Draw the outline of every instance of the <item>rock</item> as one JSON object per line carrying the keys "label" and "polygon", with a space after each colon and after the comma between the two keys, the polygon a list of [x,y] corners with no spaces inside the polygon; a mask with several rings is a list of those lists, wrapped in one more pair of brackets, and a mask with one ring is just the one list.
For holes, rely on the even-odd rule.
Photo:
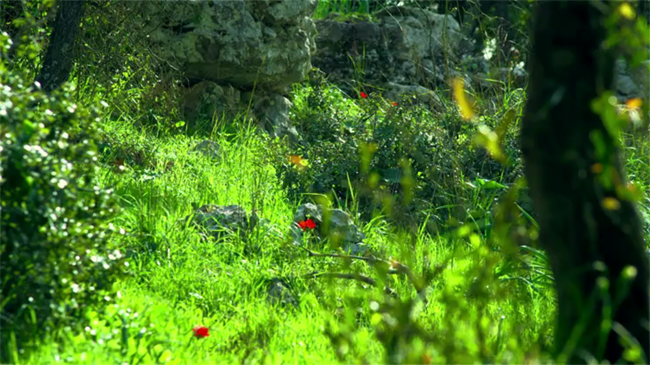
{"label": "rock", "polygon": [[240,110],[240,91],[230,86],[221,86],[211,81],[202,81],[190,88],[182,97],[182,102],[181,109],[183,117],[190,128],[196,127],[197,121],[203,120],[207,121],[211,121],[213,117],[229,119],[234,118]]}
{"label": "rock", "polygon": [[431,105],[434,109],[442,106],[442,102],[439,96],[434,91],[418,85],[403,85],[391,82],[388,82],[386,86],[388,90],[384,96],[390,100],[400,100],[404,96],[414,96],[419,101]]}
{"label": "rock", "polygon": [[298,135],[296,128],[291,125],[289,114],[292,103],[286,97],[271,92],[270,94],[254,98],[254,105],[253,110],[259,125],[263,128],[273,137],[288,136],[294,143],[297,139]]}
{"label": "rock", "polygon": [[332,247],[340,247],[345,251],[355,255],[360,255],[364,254],[368,251],[367,247],[363,242],[365,236],[356,226],[348,214],[339,209],[324,210],[321,206],[310,203],[307,203],[300,206],[294,217],[294,221],[291,228],[294,241],[299,242],[303,235],[303,231],[298,227],[298,223],[309,218],[313,220],[316,225],[314,232],[320,239],[328,239]]}
{"label": "rock", "polygon": [[217,240],[226,232],[231,233],[239,232],[240,237],[245,237],[249,230],[249,222],[246,211],[240,206],[236,205],[221,206],[209,204],[196,209],[193,215],[187,218],[193,217],[193,222],[204,229]]}
{"label": "rock", "polygon": [[211,127],[212,118],[231,120],[246,111],[246,117],[251,119],[273,136],[286,136],[295,141],[298,133],[289,120],[290,103],[286,96],[292,84],[304,80],[312,68],[311,57],[315,50],[316,27],[310,17],[317,4],[317,0],[250,0],[228,1],[198,0],[157,3],[147,2],[134,2],[124,7],[142,20],[140,34],[146,34],[147,49],[164,61],[163,65],[176,72],[180,70],[190,86],[182,97],[182,115],[189,128]]}
{"label": "rock", "polygon": [[241,90],[280,90],[293,83],[303,80],[311,67],[310,58],[315,49],[314,38],[317,31],[310,16],[317,4],[317,0],[265,0],[213,1],[202,0],[198,1],[168,2],[144,2],[136,9],[145,21],[143,26],[151,46],[158,56],[183,72],[189,79],[214,81],[221,85],[230,85]]}
{"label": "rock", "polygon": [[220,146],[217,142],[210,140],[203,140],[194,147],[193,151],[199,153],[208,158],[212,160],[220,160],[221,158]]}
{"label": "rock", "polygon": [[267,294],[267,298],[268,302],[274,305],[291,305],[295,307],[298,305],[298,302],[290,290],[281,279],[277,278],[272,278],[269,284]]}
{"label": "rock", "polygon": [[312,58],[312,63],[327,74],[329,79],[347,93],[351,94],[355,81],[362,79],[364,83],[377,85],[382,89],[388,82],[404,85],[417,85],[425,87],[442,84],[447,81],[440,73],[444,60],[454,60],[459,57],[460,44],[463,39],[458,23],[451,16],[439,14],[423,9],[417,9],[395,5],[373,14],[377,19],[376,23],[366,20],[349,20],[342,22],[332,18],[316,21],[318,32],[316,39],[317,49]]}
{"label": "rock", "polygon": [[647,99],[647,94],[649,90],[649,81],[650,75],[648,69],[650,66],[650,61],[644,61],[638,67],[634,68],[629,67],[624,59],[618,59],[615,65],[615,88],[617,98],[621,101],[624,101],[631,98],[640,98]]}

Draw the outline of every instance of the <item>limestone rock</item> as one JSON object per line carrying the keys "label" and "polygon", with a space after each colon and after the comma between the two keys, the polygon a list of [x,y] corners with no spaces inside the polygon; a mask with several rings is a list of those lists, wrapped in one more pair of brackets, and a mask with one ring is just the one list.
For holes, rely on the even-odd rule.
{"label": "limestone rock", "polygon": [[203,140],[194,147],[193,151],[199,153],[208,158],[212,160],[219,160],[221,157],[220,145],[216,142],[211,140]]}
{"label": "limestone rock", "polygon": [[219,118],[232,119],[241,109],[240,105],[241,95],[239,90],[231,86],[223,86],[211,81],[202,81],[192,87],[183,95],[181,109],[183,117],[190,127],[195,127],[198,120],[210,120],[214,117]]}
{"label": "limestone rock", "polygon": [[307,203],[300,206],[294,216],[294,221],[291,228],[294,241],[299,242],[302,238],[303,234],[302,230],[298,227],[298,223],[307,219],[312,219],[317,226],[314,230],[314,234],[321,239],[328,239],[332,247],[340,247],[345,251],[355,255],[363,255],[368,251],[367,247],[363,242],[365,236],[356,226],[348,214],[340,209],[335,209],[325,210],[321,206],[310,203]]}
{"label": "limestone rock", "polygon": [[616,94],[620,101],[624,101],[631,98],[641,98],[646,99],[649,91],[650,77],[649,69],[650,67],[650,61],[643,62],[638,66],[634,68],[628,66],[624,59],[620,59],[616,61],[615,72],[615,82]]}
{"label": "limestone rock", "polygon": [[288,287],[280,278],[274,278],[270,280],[268,288],[267,295],[267,299],[269,303],[276,305],[288,305],[297,306],[298,302],[297,300]]}
{"label": "limestone rock", "polygon": [[204,229],[205,231],[216,239],[219,239],[225,233],[239,233],[243,238],[249,232],[249,222],[246,211],[240,205],[234,205],[222,206],[207,204],[195,210],[193,217],[193,222]]}
{"label": "limestone rock", "polygon": [[327,74],[330,80],[335,83],[345,92],[351,95],[353,84],[350,80],[358,80],[383,87],[389,82],[405,85],[416,85],[428,87],[446,82],[440,71],[444,60],[454,60],[458,58],[460,44],[463,39],[458,23],[451,16],[438,14],[428,10],[397,6],[382,10],[375,14],[377,21],[358,20],[338,21],[334,19],[326,19],[315,22],[318,32],[316,39],[318,48],[312,59],[312,63]]}
{"label": "limestone rock", "polygon": [[311,68],[310,57],[315,48],[314,39],[317,30],[309,16],[317,4],[317,0],[259,0],[217,1],[200,0],[176,2],[144,2],[140,10],[144,18],[150,20],[143,27],[149,31],[149,38],[158,56],[176,66],[190,79],[210,80],[223,85],[228,84],[240,89],[252,89],[256,84],[257,88],[277,90],[303,79]]}

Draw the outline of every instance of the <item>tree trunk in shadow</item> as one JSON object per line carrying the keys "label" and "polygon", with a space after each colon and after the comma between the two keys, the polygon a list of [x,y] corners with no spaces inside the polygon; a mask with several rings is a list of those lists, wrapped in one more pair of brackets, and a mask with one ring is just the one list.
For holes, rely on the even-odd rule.
{"label": "tree trunk in shadow", "polygon": [[[528,63],[529,69],[528,99],[521,134],[522,150],[525,162],[525,171],[540,227],[540,243],[547,252],[554,272],[558,303],[558,314],[555,341],[557,360],[572,363],[585,363],[591,355],[599,360],[619,361],[623,354],[620,335],[626,332],[634,337],[644,352],[642,360],[647,363],[650,344],[648,325],[650,306],[648,298],[649,274],[647,257],[644,250],[639,215],[633,202],[619,198],[614,187],[603,184],[599,172],[611,174],[614,184],[620,186],[625,184],[620,158],[613,137],[609,135],[600,117],[591,110],[591,102],[606,90],[611,90],[615,51],[602,49],[607,33],[603,23],[603,14],[591,1],[545,1],[539,3],[534,18],[533,44]],[[626,273],[634,277],[627,281],[627,295],[624,281],[620,278]],[[593,140],[599,133],[602,138],[598,151]],[[617,2],[604,2],[609,6]]]}
{"label": "tree trunk in shadow", "polygon": [[58,8],[53,25],[48,47],[40,73],[36,78],[45,92],[50,92],[60,87],[69,78],[73,65],[74,59],[73,54],[74,44],[79,32],[79,27],[83,12],[86,0],[71,0],[73,1],[60,0],[58,4]]}

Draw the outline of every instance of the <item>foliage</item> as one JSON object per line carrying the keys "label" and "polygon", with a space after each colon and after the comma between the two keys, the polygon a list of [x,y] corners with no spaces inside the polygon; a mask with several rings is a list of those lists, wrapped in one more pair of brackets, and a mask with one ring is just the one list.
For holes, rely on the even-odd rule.
{"label": "foliage", "polygon": [[[16,360],[16,349],[23,351],[30,341],[58,326],[81,324],[87,306],[100,306],[112,300],[112,284],[123,271],[124,263],[121,254],[109,241],[110,234],[117,229],[109,221],[116,214],[115,201],[110,192],[97,186],[94,177],[97,171],[97,153],[93,142],[97,137],[97,111],[91,108],[80,107],[72,100],[69,88],[49,96],[40,92],[37,86],[27,84],[20,72],[8,70],[4,58],[0,66],[0,76],[3,80],[0,96],[1,174],[2,230],[1,235],[2,317],[3,361]],[[0,41],[6,51],[10,40],[4,32]]]}
{"label": "foliage", "polygon": [[179,72],[171,72],[160,58],[150,52],[146,43],[148,35],[142,28],[146,21],[135,8],[143,4],[135,2],[89,0],[86,9],[83,24],[75,50],[78,57],[76,68],[77,97],[99,97],[110,105],[111,115],[115,118],[128,118],[131,123],[141,127],[152,127],[161,132],[177,132],[178,120],[180,113],[180,81],[183,79]]}
{"label": "foliage", "polygon": [[[458,205],[457,194],[466,194],[469,203],[476,203],[471,185],[465,184],[480,179],[498,180],[510,184],[520,174],[521,167],[515,138],[515,129],[503,134],[503,142],[509,165],[505,169],[481,148],[476,148],[472,137],[481,124],[498,125],[511,114],[510,109],[522,107],[521,98],[505,110],[497,112],[493,117],[478,119],[483,123],[463,122],[453,105],[443,105],[443,112],[432,112],[430,108],[414,97],[405,96],[399,101],[387,101],[374,95],[359,99],[361,106],[349,105],[338,90],[326,84],[317,73],[313,73],[310,81],[296,93],[293,116],[302,140],[297,146],[279,145],[276,162],[286,188],[293,199],[299,199],[302,193],[333,194],[334,199],[345,202],[354,196],[356,209],[367,219],[371,219],[374,211],[381,211],[388,216],[401,216],[404,222],[422,222],[429,217],[444,222],[445,217],[435,207]],[[299,167],[287,160],[286,155],[299,155],[308,162],[308,167]],[[468,204],[457,219],[466,219],[464,210]],[[397,210],[394,214],[389,214],[392,208]]]}
{"label": "foliage", "polygon": [[[220,145],[220,159],[207,159],[191,150],[200,142],[173,126],[178,124],[178,75],[162,74],[163,66],[143,48],[135,14],[127,2],[100,2],[90,0],[77,51],[80,57],[71,82],[77,89],[49,100],[37,92],[17,91],[42,103],[33,111],[56,110],[55,103],[93,105],[104,99],[109,105],[101,110],[103,134],[87,129],[96,124],[86,117],[92,109],[78,107],[74,114],[62,111],[55,120],[71,119],[68,142],[83,140],[84,133],[99,141],[99,170],[88,167],[87,174],[74,180],[113,190],[121,209],[110,221],[128,233],[103,242],[107,248],[116,243],[128,258],[134,276],[116,282],[121,294],[103,312],[104,302],[83,302],[88,320],[84,329],[59,321],[46,328],[25,327],[21,330],[45,338],[35,351],[15,355],[23,364],[67,363],[423,363],[513,363],[540,362],[550,341],[555,300],[545,252],[536,249],[537,226],[521,196],[525,184],[521,181],[517,142],[517,120],[525,96],[522,89],[475,96],[475,118],[464,122],[446,91],[438,91],[442,103],[431,105],[407,96],[400,100],[384,100],[372,90],[359,88],[359,99],[349,98],[316,74],[293,90],[291,119],[297,123],[302,140],[293,146],[277,140],[270,145],[265,137],[236,123],[231,130],[215,128],[210,138]],[[404,262],[427,287],[428,306],[423,306],[409,279],[349,260],[310,257],[292,243],[289,227],[299,201],[324,193],[352,214],[374,256],[384,260]],[[184,219],[202,204],[238,204],[261,217],[255,233],[245,241],[233,236],[207,240]],[[625,134],[628,171],[641,190],[647,190],[650,173],[648,139]],[[370,16],[374,7],[393,5],[398,1],[368,1],[368,14],[361,1],[320,1],[317,9]],[[270,302],[266,283],[280,278],[297,298],[298,306],[283,307]],[[338,273],[375,277],[376,289],[356,280],[315,278],[313,273]],[[22,51],[14,71],[34,72],[39,53]],[[70,184],[63,191],[78,194],[73,204],[84,205],[85,192]],[[489,155],[494,148],[505,152],[506,168]],[[198,340],[192,330],[205,327],[210,336]],[[35,199],[50,201],[46,183]],[[103,219],[93,229],[99,234],[107,230]],[[61,275],[71,275],[60,259]],[[46,35],[46,29],[35,27],[32,32]],[[75,163],[68,174],[83,168]],[[65,148],[81,151],[83,144]],[[416,1],[423,7],[434,2]]]}

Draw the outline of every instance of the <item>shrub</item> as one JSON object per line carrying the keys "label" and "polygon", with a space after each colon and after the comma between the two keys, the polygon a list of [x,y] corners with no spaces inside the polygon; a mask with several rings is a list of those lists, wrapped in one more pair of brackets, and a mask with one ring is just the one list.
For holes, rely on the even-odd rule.
{"label": "shrub", "polygon": [[[428,218],[445,222],[450,215],[463,220],[469,210],[476,209],[468,205],[483,200],[486,211],[495,196],[483,190],[478,193],[469,183],[491,179],[511,184],[522,172],[516,140],[516,128],[511,128],[504,136],[503,147],[510,164],[505,168],[473,143],[478,124],[462,121],[453,104],[430,106],[415,97],[403,96],[401,100],[389,101],[375,95],[362,95],[358,104],[344,97],[341,92],[327,82],[317,73],[312,73],[307,83],[295,89],[292,117],[301,138],[296,146],[276,145],[278,171],[291,197],[297,200],[305,193],[331,194],[340,201],[348,200],[348,209],[355,210],[368,220],[378,209],[398,223],[421,223]],[[491,113],[491,118],[481,118],[480,122],[494,128],[500,123],[502,111]],[[286,155],[298,155],[307,160],[308,168],[297,166]],[[435,208],[442,206],[461,206],[452,213]],[[355,200],[350,207],[349,202],[353,195]]]}
{"label": "shrub", "polygon": [[[3,81],[0,91],[0,194],[1,201],[0,220],[0,248],[2,288],[0,327],[3,339],[0,362],[17,362],[17,350],[22,352],[44,334],[62,326],[73,326],[83,324],[85,308],[112,301],[111,283],[123,272],[125,265],[119,251],[113,249],[109,238],[115,229],[109,221],[115,212],[115,202],[109,191],[99,188],[94,180],[97,170],[96,148],[93,142],[97,137],[95,109],[78,106],[74,103],[68,89],[48,95],[25,83],[24,76],[9,68],[0,53],[0,77]],[[7,49],[8,39],[7,34],[0,34],[0,52]]]}

